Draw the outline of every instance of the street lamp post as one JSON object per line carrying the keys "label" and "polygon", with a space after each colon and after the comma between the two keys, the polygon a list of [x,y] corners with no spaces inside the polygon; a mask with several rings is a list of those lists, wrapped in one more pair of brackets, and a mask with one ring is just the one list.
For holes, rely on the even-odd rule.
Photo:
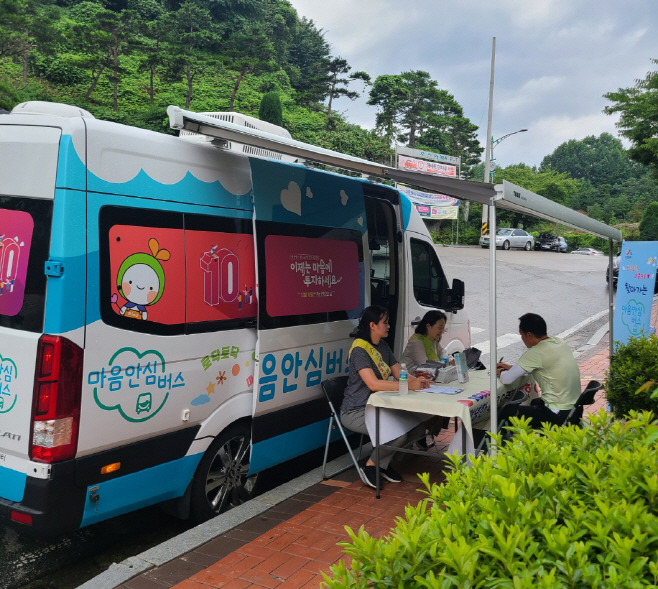
{"label": "street lamp post", "polygon": [[493,183],[494,175],[494,169],[493,162],[495,161],[494,152],[494,148],[505,139],[513,135],[518,133],[527,132],[529,129],[523,129],[507,134],[495,140],[492,135],[491,140],[491,146],[490,169],[490,182]]}
{"label": "street lamp post", "polygon": [[[489,152],[490,156],[485,159],[484,181],[493,183],[494,177],[494,173],[492,164],[495,159],[493,155],[494,146],[496,146],[505,139],[515,134],[528,131],[528,129],[522,129],[511,133],[509,133],[495,140],[492,135],[487,151]],[[488,205],[483,205],[481,231],[481,235],[486,235],[489,233],[488,228],[488,218],[489,214]]]}

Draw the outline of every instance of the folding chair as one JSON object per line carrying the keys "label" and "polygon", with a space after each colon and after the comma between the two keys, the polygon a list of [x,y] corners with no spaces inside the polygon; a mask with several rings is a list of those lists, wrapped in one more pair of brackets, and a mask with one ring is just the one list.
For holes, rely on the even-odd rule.
{"label": "folding chair", "polygon": [[349,442],[345,429],[340,422],[340,407],[342,403],[345,388],[347,384],[348,376],[341,376],[322,381],[321,386],[329,407],[330,415],[327,437],[325,448],[322,473],[323,480],[333,477],[351,468],[351,464],[331,474],[326,474],[326,466],[331,438],[332,430],[338,428],[345,443],[353,463],[361,479],[363,478],[358,462],[362,458],[361,454],[363,446],[364,435],[360,433],[359,455],[355,457]]}
{"label": "folding chair", "polygon": [[595,380],[591,380],[586,387],[565,419],[562,425],[570,424],[582,426],[581,422],[584,408],[584,406],[591,405],[594,403],[595,395],[603,386],[601,382]]}
{"label": "folding chair", "polygon": [[[498,408],[498,412],[504,407],[511,405],[519,405],[527,400],[528,396],[522,389],[518,389],[512,398]],[[473,435],[476,436],[476,432],[481,432],[482,437],[476,448],[475,455],[478,455],[482,450],[483,452],[486,444],[488,452],[489,440],[488,431],[484,430],[473,429]],[[501,432],[504,426],[508,425],[508,419],[500,419],[496,432]]]}

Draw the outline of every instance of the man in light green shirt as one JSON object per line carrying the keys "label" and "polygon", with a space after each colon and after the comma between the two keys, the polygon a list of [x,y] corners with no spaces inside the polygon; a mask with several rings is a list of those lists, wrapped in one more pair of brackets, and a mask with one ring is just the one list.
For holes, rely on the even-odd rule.
{"label": "man in light green shirt", "polygon": [[[532,374],[542,391],[542,397],[534,400],[530,406],[504,407],[499,414],[501,419],[515,415],[531,417],[531,427],[540,428],[542,423],[547,422],[551,424],[561,425],[579,397],[580,393],[580,374],[578,366],[569,347],[564,341],[547,335],[546,323],[542,317],[529,312],[520,318],[519,332],[524,343],[528,349],[514,366],[498,362],[497,369],[502,384],[510,384],[522,376]],[[573,416],[578,419],[582,416]]]}

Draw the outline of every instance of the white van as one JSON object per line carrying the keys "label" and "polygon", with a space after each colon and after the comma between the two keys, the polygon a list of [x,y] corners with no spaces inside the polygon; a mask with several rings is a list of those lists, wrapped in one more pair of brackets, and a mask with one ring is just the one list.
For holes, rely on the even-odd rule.
{"label": "white van", "polygon": [[430,236],[410,200],[391,187],[269,158],[249,156],[204,143],[97,120],[83,109],[51,103],[24,103],[0,119],[0,519],[40,534],[65,532],[163,501],[176,500],[179,513],[201,521],[251,497],[258,473],[323,446],[329,419],[319,382],[347,371],[350,335],[364,306],[375,303],[388,307],[391,317],[390,343],[399,357],[417,319],[435,306],[450,312],[445,343],[451,352],[470,345],[469,322],[463,310],[463,283],[448,284]]}

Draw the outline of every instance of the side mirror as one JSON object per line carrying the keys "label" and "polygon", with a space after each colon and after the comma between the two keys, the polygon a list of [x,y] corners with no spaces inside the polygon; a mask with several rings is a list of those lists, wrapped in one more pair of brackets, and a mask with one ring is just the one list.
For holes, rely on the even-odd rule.
{"label": "side mirror", "polygon": [[447,290],[446,310],[451,311],[456,311],[464,308],[464,297],[465,291],[464,286],[464,282],[458,279],[454,279],[451,288]]}

